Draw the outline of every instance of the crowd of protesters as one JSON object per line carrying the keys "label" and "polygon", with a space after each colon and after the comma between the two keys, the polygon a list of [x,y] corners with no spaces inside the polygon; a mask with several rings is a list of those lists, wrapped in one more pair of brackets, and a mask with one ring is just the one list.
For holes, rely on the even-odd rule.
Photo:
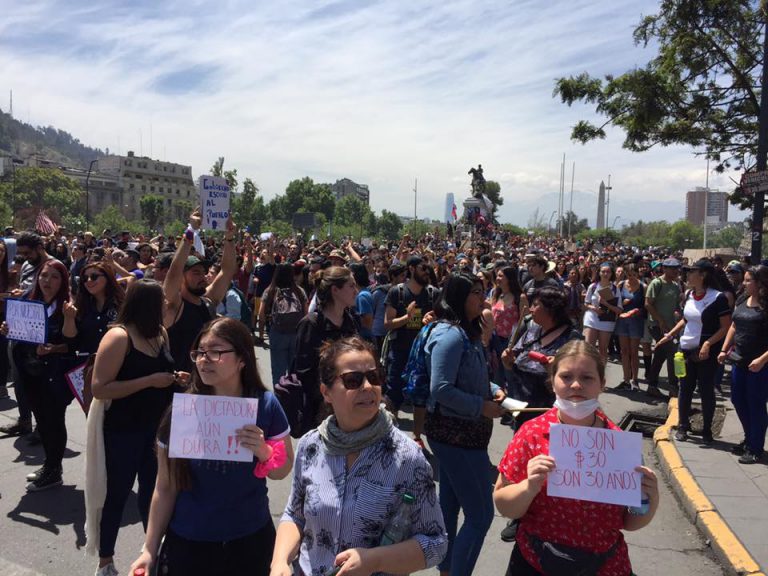
{"label": "crowd of protesters", "polygon": [[[659,505],[655,474],[645,467],[638,468],[650,506],[641,516],[621,506],[551,498],[541,489],[556,462],[548,455],[547,429],[552,422],[617,429],[598,406],[599,393],[615,389],[653,402],[679,396],[678,442],[691,439],[691,400],[698,389],[704,413],[703,443],[713,443],[712,422],[725,363],[731,364],[732,399],[746,436],[734,451],[745,465],[761,461],[768,420],[768,266],[713,258],[690,262],[666,248],[639,249],[607,240],[583,242],[487,230],[480,239],[457,241],[440,233],[377,244],[240,233],[230,220],[222,233],[204,235],[198,210],[181,237],[60,231],[49,237],[7,229],[0,243],[0,308],[8,296],[42,302],[49,320],[45,344],[8,341],[8,324],[0,325],[0,397],[8,397],[6,382],[13,382],[19,417],[0,431],[44,446],[45,465],[26,476],[30,493],[62,485],[62,459],[67,438],[66,409],[75,397],[63,374],[86,360],[91,367],[86,460],[87,551],[98,555],[97,576],[116,575],[114,548],[128,495],[138,479],[138,508],[146,533],[143,550],[130,569],[162,567],[162,574],[332,574],[403,573],[436,566],[442,575],[472,574],[496,509],[511,520],[502,539],[517,540],[506,574],[552,573],[552,549],[576,547],[581,563],[564,567],[565,573],[630,575],[631,567],[621,531],[648,525]],[[170,405],[174,392],[260,398],[258,420],[238,432],[239,443],[255,455],[252,463],[169,459]],[[383,529],[406,493],[416,497],[409,539],[379,547]],[[271,520],[266,482],[285,479],[292,471],[292,490],[276,531]],[[493,478],[487,450],[496,419],[513,438]],[[409,388],[414,350],[422,346],[429,389],[421,399]],[[253,345],[269,346],[272,382],[261,382]],[[542,412],[513,415],[500,406],[508,396]],[[411,436],[398,429],[400,411],[411,402],[415,421]],[[622,363],[623,380],[607,383],[604,369],[610,360]],[[440,465],[438,491],[426,456],[431,450]],[[685,376],[676,376],[674,354],[685,355]],[[295,459],[291,437],[299,439]]]}

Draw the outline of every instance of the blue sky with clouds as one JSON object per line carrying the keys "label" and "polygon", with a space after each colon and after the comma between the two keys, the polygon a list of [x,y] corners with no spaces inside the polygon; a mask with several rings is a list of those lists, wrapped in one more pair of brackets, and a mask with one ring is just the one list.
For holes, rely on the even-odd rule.
{"label": "blue sky with clouds", "polygon": [[[283,191],[290,180],[307,175],[323,183],[346,177],[371,186],[371,207],[412,215],[414,179],[418,178],[418,216],[441,217],[447,191],[462,199],[469,189],[468,167],[482,162],[487,178],[500,181],[505,202],[500,219],[525,225],[534,208],[548,214],[556,208],[562,156],[566,154],[568,191],[575,160],[576,213],[595,221],[597,187],[610,173],[613,187],[611,214],[619,216],[618,225],[638,218],[675,220],[684,216],[685,191],[704,184],[707,165],[687,148],[667,148],[636,155],[621,149],[622,135],[613,131],[606,140],[584,146],[570,142],[570,129],[579,119],[592,117],[590,108],[579,105],[569,109],[551,96],[555,78],[587,71],[595,75],[616,74],[645,63],[653,53],[632,43],[632,30],[643,15],[655,12],[658,3],[644,0],[379,1],[367,0],[257,2],[226,0],[216,3],[198,0],[115,2],[104,1],[0,0],[0,108],[6,111],[8,90],[13,89],[15,116],[21,120],[68,130],[85,143],[125,154],[129,150],[192,165],[195,176],[206,172],[218,156],[257,183],[267,199]],[[709,185],[728,189],[728,178],[712,176]]]}

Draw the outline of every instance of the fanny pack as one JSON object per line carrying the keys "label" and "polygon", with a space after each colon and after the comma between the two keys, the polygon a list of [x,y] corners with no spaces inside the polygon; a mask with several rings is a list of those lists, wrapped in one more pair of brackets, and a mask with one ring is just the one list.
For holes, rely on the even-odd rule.
{"label": "fanny pack", "polygon": [[543,573],[547,576],[596,576],[606,560],[614,555],[620,543],[618,539],[606,552],[597,553],[579,548],[554,543],[543,540],[532,534],[527,534],[529,541],[538,559]]}
{"label": "fanny pack", "polygon": [[436,404],[434,412],[427,412],[424,429],[425,435],[431,440],[452,446],[473,449],[486,449],[489,445],[493,429],[493,421],[483,416],[475,419],[468,419],[446,415],[441,412],[439,404]]}

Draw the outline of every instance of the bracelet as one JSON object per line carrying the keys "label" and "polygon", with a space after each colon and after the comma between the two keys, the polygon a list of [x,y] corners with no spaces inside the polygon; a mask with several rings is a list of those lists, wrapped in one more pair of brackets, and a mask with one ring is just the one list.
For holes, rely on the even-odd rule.
{"label": "bracelet", "polygon": [[271,447],[272,451],[270,456],[267,460],[258,462],[255,467],[253,473],[256,478],[266,478],[269,472],[284,465],[287,459],[287,455],[284,442],[281,438],[280,440],[265,440],[265,443]]}

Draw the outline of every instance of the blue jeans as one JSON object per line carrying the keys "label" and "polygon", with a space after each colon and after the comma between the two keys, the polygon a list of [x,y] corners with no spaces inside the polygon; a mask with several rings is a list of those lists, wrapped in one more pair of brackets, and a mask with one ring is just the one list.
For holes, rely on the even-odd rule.
{"label": "blue jeans", "polygon": [[763,452],[768,422],[768,413],[766,409],[766,403],[768,399],[768,366],[756,373],[752,372],[745,368],[733,366],[732,371],[732,380],[731,399],[745,433],[746,446],[750,453],[760,456]]}
{"label": "blue jeans", "polygon": [[501,360],[501,354],[507,347],[509,343],[509,337],[503,337],[499,336],[494,332],[491,341],[491,348],[496,358],[497,363],[494,372],[494,382],[501,387],[506,389],[507,383],[505,369]]}
{"label": "blue jeans", "polygon": [[[490,461],[487,450],[461,448],[429,440],[429,444],[439,462],[439,479],[440,483],[439,498],[448,537],[448,549],[445,559],[438,565],[439,571],[447,571],[452,576],[466,576],[472,573],[481,550],[485,536],[491,525],[494,513],[490,472]],[[464,514],[464,522],[457,534],[458,517],[460,508]]]}
{"label": "blue jeans", "polygon": [[284,375],[291,365],[294,357],[295,345],[295,333],[287,333],[274,330],[269,330],[270,357],[272,380],[273,386],[279,382],[280,377]]}

